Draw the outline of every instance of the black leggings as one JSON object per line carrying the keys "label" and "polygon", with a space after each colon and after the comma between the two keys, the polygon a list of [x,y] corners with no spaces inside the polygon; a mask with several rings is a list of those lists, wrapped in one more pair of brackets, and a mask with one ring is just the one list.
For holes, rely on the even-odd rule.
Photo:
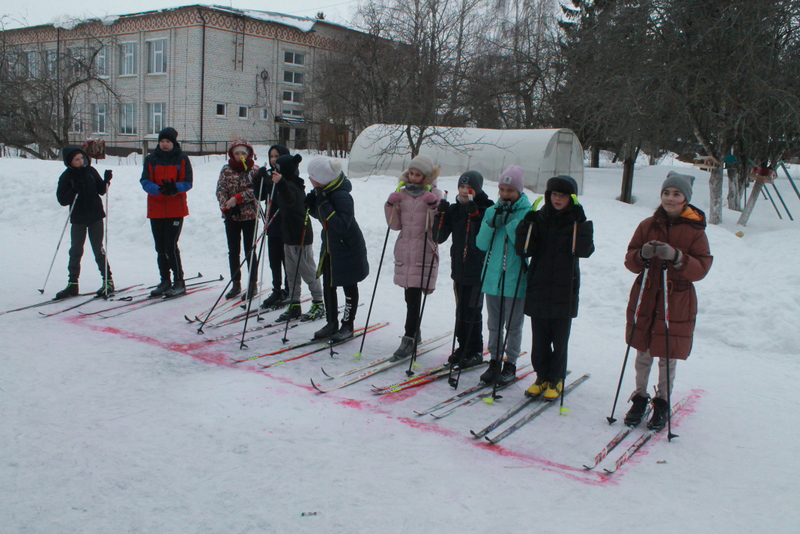
{"label": "black leggings", "polygon": [[[272,275],[272,280],[273,290],[277,291],[281,289],[284,278],[282,275],[282,270],[285,270],[284,263],[284,244],[281,236],[273,236],[267,235],[267,241],[269,264]],[[289,290],[287,279],[282,286]]]}
{"label": "black leggings", "polygon": [[404,336],[414,338],[420,326],[419,324],[423,291],[421,288],[405,288],[404,294],[407,307],[407,312],[405,324],[405,331]]}
{"label": "black leggings", "polygon": [[184,217],[172,218],[150,219],[157,255],[157,260],[160,276],[162,281],[170,279],[170,270],[172,271],[174,280],[183,280],[184,276],[179,249],[177,244],[182,228]]}
{"label": "black leggings", "polygon": [[[88,233],[90,243],[94,255],[95,261],[102,275],[105,275],[106,263],[106,257],[103,245],[104,227],[102,218],[89,224],[76,223],[72,223],[70,235],[71,235],[71,245],[69,251],[69,259],[68,268],[69,280],[73,282],[77,282],[79,278],[81,267],[81,259],[83,254],[86,237]],[[112,279],[110,266],[108,266],[108,278]]]}
{"label": "black leggings", "polygon": [[228,255],[231,280],[236,281],[241,281],[241,243],[243,238],[244,251],[249,271],[250,283],[253,283],[257,281],[258,260],[256,256],[251,263],[251,252],[255,230],[255,219],[239,221],[235,221],[231,219],[225,219],[225,229],[228,247]]}
{"label": "black leggings", "polygon": [[[337,287],[331,286],[331,276],[329,270],[329,262],[326,258],[321,259],[323,276],[323,291],[326,309],[326,318],[328,323],[338,324],[338,304]],[[359,293],[357,284],[347,286],[343,286],[346,304],[342,322],[352,324],[354,323],[356,312],[359,302]]]}

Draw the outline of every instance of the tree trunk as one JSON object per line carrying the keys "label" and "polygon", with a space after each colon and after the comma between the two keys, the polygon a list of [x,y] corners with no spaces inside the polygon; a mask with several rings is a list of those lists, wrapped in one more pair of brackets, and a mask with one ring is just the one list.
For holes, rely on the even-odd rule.
{"label": "tree trunk", "polygon": [[632,190],[634,170],[634,159],[628,156],[624,161],[622,185],[620,197],[620,201],[630,204],[632,199]]}
{"label": "tree trunk", "polygon": [[591,147],[591,151],[590,168],[599,168],[599,164],[600,150],[599,146],[595,145]]}
{"label": "tree trunk", "polygon": [[722,210],[723,206],[722,197],[723,183],[722,164],[721,164],[712,170],[709,180],[710,206],[708,220],[710,224],[722,224]]}
{"label": "tree trunk", "polygon": [[742,169],[738,165],[727,168],[728,182],[728,191],[727,200],[728,208],[732,210],[742,212],[742,207],[743,193],[746,188],[742,187],[746,184],[746,173],[745,176],[745,180],[740,180],[740,176],[739,171]]}

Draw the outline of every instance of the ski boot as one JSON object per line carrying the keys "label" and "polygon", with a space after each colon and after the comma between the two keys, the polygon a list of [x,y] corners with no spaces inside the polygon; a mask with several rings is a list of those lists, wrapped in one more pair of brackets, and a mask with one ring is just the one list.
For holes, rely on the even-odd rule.
{"label": "ski boot", "polygon": [[559,397],[563,389],[563,380],[559,379],[552,379],[548,381],[548,386],[545,390],[543,394],[543,399],[546,401],[553,401]]}
{"label": "ski boot", "polygon": [[174,281],[171,288],[165,291],[164,296],[170,298],[185,294],[186,292],[186,288],[184,280],[180,279]]}
{"label": "ski boot", "polygon": [[653,430],[658,431],[662,429],[666,426],[670,409],[668,401],[659,397],[655,397],[652,402],[653,406],[652,414],[647,426],[648,430]]}
{"label": "ski boot", "polygon": [[160,283],[150,292],[150,297],[158,297],[162,296],[170,289],[172,285],[170,279],[162,279]]}
{"label": "ski boot", "polygon": [[70,281],[66,287],[66,288],[56,293],[54,300],[59,300],[70,297],[77,296],[79,293],[79,286],[77,281]]}
{"label": "ski boot", "polygon": [[100,289],[96,290],[96,297],[107,297],[112,294],[115,290],[114,281],[110,278],[104,282]]}
{"label": "ski boot", "polygon": [[632,406],[625,416],[624,423],[627,426],[634,427],[639,424],[644,416],[646,410],[650,399],[648,396],[637,394],[631,398]]}
{"label": "ski boot", "polygon": [[225,299],[228,300],[232,299],[236,297],[240,294],[242,290],[240,281],[233,281],[231,285],[231,289],[225,295]]}
{"label": "ski boot", "polygon": [[541,395],[549,386],[547,379],[538,375],[536,381],[526,390],[525,395],[529,397],[537,397]]}

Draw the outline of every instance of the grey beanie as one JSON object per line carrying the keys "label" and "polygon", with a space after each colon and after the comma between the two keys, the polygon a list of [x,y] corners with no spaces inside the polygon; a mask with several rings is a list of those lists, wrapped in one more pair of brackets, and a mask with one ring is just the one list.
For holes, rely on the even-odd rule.
{"label": "grey beanie", "polygon": [[434,161],[429,155],[419,154],[413,158],[409,164],[409,169],[416,169],[421,172],[427,177],[433,171],[434,167]]}
{"label": "grey beanie", "polygon": [[482,191],[482,188],[484,180],[482,174],[477,171],[471,170],[463,173],[460,177],[458,181],[459,185],[467,184],[477,193]]}
{"label": "grey beanie", "polygon": [[691,201],[692,195],[692,188],[695,177],[694,176],[681,174],[670,170],[666,179],[663,183],[661,189],[662,193],[667,187],[673,187],[677,189],[685,196],[687,204]]}

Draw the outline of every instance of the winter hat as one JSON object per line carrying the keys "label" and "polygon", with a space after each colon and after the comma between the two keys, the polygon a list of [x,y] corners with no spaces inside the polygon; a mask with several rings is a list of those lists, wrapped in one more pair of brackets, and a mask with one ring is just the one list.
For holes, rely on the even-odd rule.
{"label": "winter hat", "polygon": [[66,167],[71,167],[71,163],[74,158],[76,154],[81,153],[84,157],[84,167],[89,166],[90,161],[87,155],[84,151],[77,147],[73,146],[66,146],[62,148],[62,158],[64,163]]}
{"label": "winter hat", "polygon": [[233,155],[237,147],[241,147],[245,149],[247,154],[247,159],[252,159],[254,152],[252,147],[246,139],[240,137],[235,139],[234,139],[228,152],[229,157],[233,158]]}
{"label": "winter hat", "polygon": [[312,158],[308,164],[308,177],[321,185],[327,185],[337,179],[341,173],[341,163],[337,160],[330,159],[320,156]]}
{"label": "winter hat", "polygon": [[567,195],[577,195],[578,189],[575,179],[567,175],[559,175],[548,180],[546,186],[546,190],[550,192],[554,191],[560,193]]}
{"label": "winter hat", "polygon": [[299,164],[302,160],[302,156],[298,154],[292,155],[283,155],[278,158],[275,163],[276,170],[284,177],[299,177]]}
{"label": "winter hat", "polygon": [[159,132],[158,137],[159,143],[163,139],[169,139],[173,144],[177,142],[178,132],[174,128],[170,127],[165,127]]}
{"label": "winter hat", "polygon": [[427,176],[433,171],[434,167],[434,163],[433,159],[429,156],[423,154],[419,154],[412,159],[409,165],[409,169],[414,169],[418,170]]}
{"label": "winter hat", "polygon": [[687,204],[691,201],[694,176],[681,174],[673,171],[670,171],[667,176],[667,179],[663,182],[661,190],[663,192],[666,188],[671,187],[677,188],[685,197]]}
{"label": "winter hat", "polygon": [[508,185],[512,187],[522,194],[524,189],[524,171],[522,167],[513,165],[510,165],[500,176],[499,181],[499,185]]}
{"label": "winter hat", "polygon": [[474,171],[470,170],[463,173],[460,177],[458,181],[458,185],[467,184],[472,188],[476,194],[482,191],[482,187],[484,179],[482,175],[478,171]]}

